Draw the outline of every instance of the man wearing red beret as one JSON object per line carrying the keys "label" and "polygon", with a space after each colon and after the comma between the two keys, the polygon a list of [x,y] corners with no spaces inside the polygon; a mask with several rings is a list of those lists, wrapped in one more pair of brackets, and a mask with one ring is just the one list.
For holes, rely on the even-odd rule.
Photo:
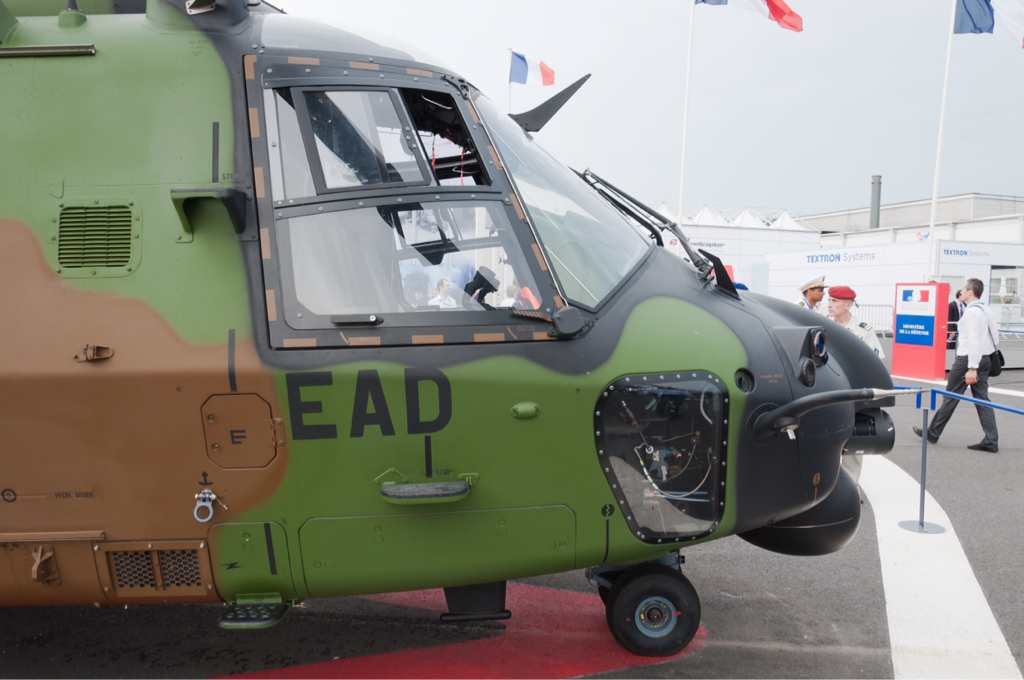
{"label": "man wearing red beret", "polygon": [[[856,294],[852,288],[845,286],[832,286],[829,290],[828,316],[841,325],[845,327],[871,348],[880,359],[885,356],[878,339],[871,325],[856,318],[850,311],[855,302]],[[848,454],[842,457],[842,465],[854,481],[858,483],[862,467],[862,455]]]}
{"label": "man wearing red beret", "polygon": [[845,286],[834,286],[829,289],[828,315],[838,323],[852,332],[873,350],[880,359],[885,357],[879,341],[871,325],[856,318],[850,311],[855,302],[856,294],[852,288]]}

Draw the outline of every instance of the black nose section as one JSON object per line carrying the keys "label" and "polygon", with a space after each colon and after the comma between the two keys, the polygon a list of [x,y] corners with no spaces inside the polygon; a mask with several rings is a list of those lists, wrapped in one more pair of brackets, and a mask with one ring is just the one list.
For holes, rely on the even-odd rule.
{"label": "black nose section", "polygon": [[838,481],[827,498],[807,511],[777,523],[739,534],[741,538],[761,548],[782,554],[798,556],[813,556],[829,554],[837,551],[849,543],[855,535],[858,527],[861,513],[860,497],[856,485],[844,469],[840,469]]}
{"label": "black nose section", "polygon": [[843,451],[844,455],[855,454],[867,455],[874,454],[885,454],[893,449],[895,438],[895,429],[892,419],[888,413],[878,408],[871,408],[856,412],[853,436],[848,440]]}

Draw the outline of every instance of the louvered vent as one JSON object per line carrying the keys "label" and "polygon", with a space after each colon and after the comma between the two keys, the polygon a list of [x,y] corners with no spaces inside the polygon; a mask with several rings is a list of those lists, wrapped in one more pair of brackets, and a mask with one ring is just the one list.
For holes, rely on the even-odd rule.
{"label": "louvered vent", "polygon": [[202,575],[199,567],[198,554],[196,550],[160,550],[159,559],[165,587],[194,587],[202,585]]}
{"label": "louvered vent", "polygon": [[133,588],[142,588],[155,589],[157,584],[149,551],[120,551],[110,553],[114,568],[114,573],[118,589]]}
{"label": "louvered vent", "polygon": [[58,261],[61,266],[67,268],[106,267],[121,267],[127,265],[131,258],[132,230],[132,210],[126,206],[98,206],[94,207],[66,207],[61,212],[60,219]]}

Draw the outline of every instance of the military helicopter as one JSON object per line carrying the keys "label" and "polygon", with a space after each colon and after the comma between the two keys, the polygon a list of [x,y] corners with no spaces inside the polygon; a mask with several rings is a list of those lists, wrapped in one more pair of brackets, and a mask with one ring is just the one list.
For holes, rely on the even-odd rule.
{"label": "military helicopter", "polygon": [[[443,587],[449,607],[442,621],[504,619],[506,580],[584,568],[606,603],[609,629],[624,647],[641,655],[674,655],[692,639],[700,622],[700,599],[679,568],[681,548],[735,534],[765,549],[796,555],[822,555],[842,548],[857,531],[860,509],[856,487],[840,467],[842,453],[887,453],[893,445],[892,383],[882,364],[853,335],[794,305],[736,289],[719,258],[690,248],[678,226],[590,171],[575,173],[545,153],[532,136],[571,95],[573,87],[531,112],[510,118],[469,82],[420,55],[285,13],[255,0],[0,0],[0,137],[7,161],[0,166],[0,309],[6,321],[0,365],[0,549],[0,606],[225,603],[219,624],[228,628],[266,628],[303,599]],[[671,237],[685,244],[684,259],[663,247]]]}

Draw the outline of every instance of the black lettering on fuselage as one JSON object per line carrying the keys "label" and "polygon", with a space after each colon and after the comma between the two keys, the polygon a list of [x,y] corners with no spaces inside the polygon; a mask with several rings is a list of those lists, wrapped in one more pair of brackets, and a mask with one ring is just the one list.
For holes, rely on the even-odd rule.
{"label": "black lettering on fuselage", "polygon": [[[405,392],[407,419],[407,435],[423,435],[439,432],[449,424],[453,414],[452,391],[450,381],[442,371],[434,368],[410,368],[405,370]],[[333,374],[326,372],[286,373],[286,383],[292,436],[294,440],[337,439],[337,426],[333,424],[308,425],[304,421],[304,415],[323,413],[323,402],[318,400],[302,400],[301,387],[333,386]],[[396,432],[379,374],[376,370],[358,371],[355,387],[350,437],[363,438],[367,426],[378,426],[382,436],[395,436]],[[437,411],[434,417],[430,386],[426,388],[426,400],[420,386],[425,382],[432,383],[437,392]],[[231,430],[231,444],[241,444],[248,434],[243,430]]]}
{"label": "black lettering on fuselage", "polygon": [[304,414],[323,413],[322,401],[302,401],[301,388],[311,386],[330,386],[333,382],[331,372],[310,372],[308,373],[286,373],[286,381],[292,434],[292,438],[296,440],[323,439],[337,439],[337,426],[332,424],[308,425],[304,424]]}
{"label": "black lettering on fuselage", "polygon": [[[405,370],[405,385],[408,434],[428,434],[435,433],[443,429],[450,422],[452,414],[452,394],[450,382],[440,370],[432,368],[410,368]],[[419,389],[420,383],[426,381],[432,382],[437,386],[438,396],[438,416],[432,420],[422,421],[420,393]]]}
{"label": "black lettering on fuselage", "polygon": [[[363,370],[358,372],[356,384],[350,436],[354,438],[362,437],[367,426],[375,425],[379,426],[383,436],[394,436],[395,432],[378,372],[374,370]],[[369,413],[369,403],[372,398],[374,413]]]}

